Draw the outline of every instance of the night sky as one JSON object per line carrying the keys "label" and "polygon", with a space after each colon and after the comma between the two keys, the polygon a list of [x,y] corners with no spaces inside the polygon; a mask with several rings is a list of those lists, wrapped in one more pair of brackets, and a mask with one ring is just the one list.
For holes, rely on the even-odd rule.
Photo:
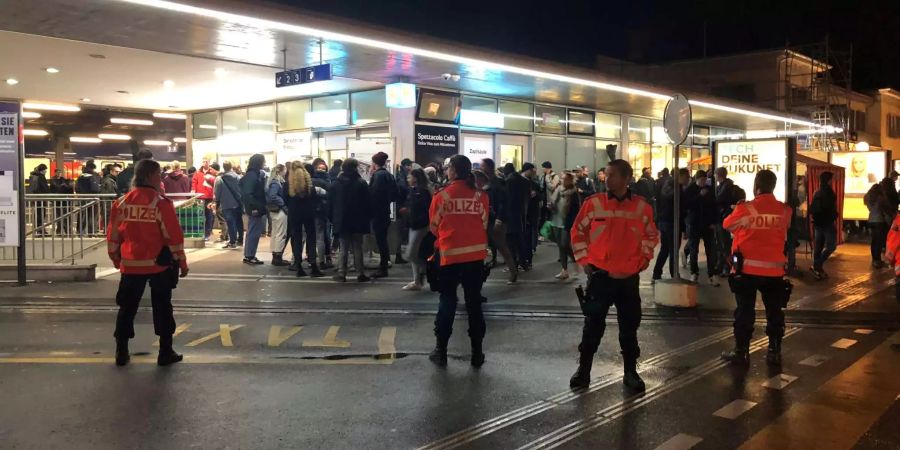
{"label": "night sky", "polygon": [[424,0],[420,1],[386,0],[274,0],[278,2],[322,13],[488,48],[581,66],[594,67],[596,54],[643,63],[699,58],[703,56],[703,29],[706,22],[707,55],[711,56],[784,47],[785,43],[805,44],[823,41],[827,34],[834,48],[847,49],[853,44],[853,88],[864,91],[885,87],[900,89],[900,0],[846,0],[842,1],[772,0],[700,0],[691,2],[639,0],[602,1],[534,0]]}

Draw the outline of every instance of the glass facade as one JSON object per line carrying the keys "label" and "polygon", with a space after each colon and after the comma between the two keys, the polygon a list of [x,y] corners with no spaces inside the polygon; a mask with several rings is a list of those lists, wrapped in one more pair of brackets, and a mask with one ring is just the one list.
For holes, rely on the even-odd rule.
{"label": "glass facade", "polygon": [[650,142],[650,133],[651,121],[648,119],[633,117],[628,118],[628,142]]}
{"label": "glass facade", "polygon": [[534,136],[534,157],[535,165],[539,167],[543,161],[550,161],[555,171],[560,172],[565,166],[566,160],[565,156],[566,152],[566,141],[564,137],[544,136]]}
{"label": "glass facade", "polygon": [[566,130],[564,126],[564,121],[566,116],[566,112],[565,108],[540,105],[535,105],[535,132],[539,133],[556,134],[564,134]]}
{"label": "glass facade", "polygon": [[516,131],[529,132],[533,131],[534,122],[533,118],[534,110],[532,104],[520,102],[516,102],[501,100],[499,102],[499,113],[503,116],[504,122],[504,129]]}
{"label": "glass facade", "polygon": [[351,120],[354,125],[363,125],[389,121],[389,111],[385,103],[385,92],[383,88],[378,90],[358,92],[351,94]]}
{"label": "glass facade", "polygon": [[248,108],[238,108],[223,111],[222,116],[222,134],[226,135],[248,131]]}
{"label": "glass facade", "polygon": [[467,110],[489,112],[497,112],[498,100],[492,98],[478,97],[466,95],[462,99],[462,109]]}
{"label": "glass facade", "polygon": [[277,116],[278,122],[277,127],[278,131],[283,131],[298,130],[308,128],[305,124],[305,118],[306,114],[310,109],[310,99],[302,99],[298,100],[277,103]]}
{"label": "glass facade", "polygon": [[595,113],[595,127],[596,137],[615,140],[619,140],[621,137],[621,131],[622,127],[621,120],[621,116],[613,114],[599,113]]}
{"label": "glass facade", "polygon": [[205,139],[216,138],[218,134],[218,111],[211,111],[209,112],[197,113],[193,114],[192,121],[192,133],[194,139]]}
{"label": "glass facade", "polygon": [[590,111],[568,110],[568,133],[571,134],[590,136],[595,136],[594,125],[594,113]]}
{"label": "glass facade", "polygon": [[247,109],[247,125],[249,131],[258,131],[271,132],[274,130],[275,122],[275,107],[271,104],[266,105],[256,106]]}

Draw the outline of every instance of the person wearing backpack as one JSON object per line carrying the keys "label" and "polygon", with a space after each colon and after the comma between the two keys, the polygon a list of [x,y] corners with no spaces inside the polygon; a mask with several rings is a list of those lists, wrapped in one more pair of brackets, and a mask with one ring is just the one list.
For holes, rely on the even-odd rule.
{"label": "person wearing backpack", "polygon": [[240,179],[240,193],[245,212],[248,216],[248,225],[245,240],[243,263],[251,265],[260,265],[264,263],[256,257],[257,247],[265,226],[266,210],[266,194],[265,189],[266,177],[262,170],[266,160],[262,154],[254,154],[249,160],[246,174]]}

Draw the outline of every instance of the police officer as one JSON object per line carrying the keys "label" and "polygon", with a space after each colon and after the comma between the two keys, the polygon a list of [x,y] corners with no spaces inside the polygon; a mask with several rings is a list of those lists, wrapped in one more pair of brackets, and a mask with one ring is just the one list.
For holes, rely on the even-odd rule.
{"label": "police officer", "polygon": [[113,263],[122,273],[116,300],[119,309],[114,336],[116,340],[116,365],[123,366],[129,362],[128,340],[134,337],[134,319],[147,282],[150,286],[155,334],[159,336],[160,349],[157,361],[161,367],[181,361],[183,356],[173,351],[173,336],[176,326],[171,302],[172,292],[179,276],[187,276],[188,270],[183,243],[183,234],[172,202],[158,192],[161,181],[161,169],[158,162],[151,160],[139,160],[135,166],[133,189],[114,203],[110,216],[107,239],[109,256]]}
{"label": "police officer", "polygon": [[644,391],[645,384],[637,372],[636,365],[640,352],[636,333],[641,319],[641,300],[639,294],[639,273],[647,268],[659,239],[653,218],[652,206],[641,197],[632,193],[628,187],[632,174],[632,168],[628,162],[620,159],[610,162],[607,167],[606,192],[589,197],[583,203],[571,231],[574,256],[577,263],[583,266],[588,277],[587,292],[582,306],[585,317],[582,339],[579,348],[580,355],[578,368],[570,381],[571,388],[580,388],[589,386],[592,362],[605,330],[605,322],[610,306],[616,306],[619,329],[619,340],[624,361],[624,385],[636,391]]}
{"label": "police officer", "polygon": [[790,292],[790,283],[783,279],[786,258],[783,252],[788,229],[792,216],[792,209],[775,198],[773,194],[777,180],[773,171],[763,170],[757,173],[754,183],[755,200],[739,204],[723,222],[723,227],[733,234],[732,253],[732,271],[729,278],[729,284],[737,302],[734,325],[734,333],[736,342],[734,350],[722,354],[722,359],[739,364],[749,364],[749,344],[752,336],[755,318],[756,292],[760,292],[765,306],[767,319],[766,335],[770,338],[766,360],[771,365],[781,365],[781,344],[785,329],[784,311]]}
{"label": "police officer", "polygon": [[484,281],[484,261],[487,254],[487,229],[489,209],[488,196],[475,188],[471,161],[462,154],[451,157],[447,171],[450,183],[433,198],[430,210],[430,231],[435,236],[440,258],[438,277],[440,300],[439,308],[435,322],[436,347],[428,358],[442,368],[447,365],[447,348],[455,316],[458,301],[457,290],[462,283],[466,303],[472,352],[471,366],[481,367],[485,360],[482,345],[486,327],[482,309],[481,289]]}

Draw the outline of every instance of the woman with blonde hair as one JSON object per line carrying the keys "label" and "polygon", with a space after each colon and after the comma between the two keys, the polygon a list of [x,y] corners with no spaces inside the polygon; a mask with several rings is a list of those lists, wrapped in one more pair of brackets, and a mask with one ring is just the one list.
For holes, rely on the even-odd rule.
{"label": "woman with blonde hair", "polygon": [[302,162],[296,161],[288,164],[290,168],[283,191],[287,193],[288,225],[294,261],[291,267],[297,269],[296,277],[302,277],[307,275],[302,266],[302,255],[305,231],[307,258],[310,268],[310,275],[315,278],[324,276],[316,261],[316,234],[315,225],[316,203],[316,189],[313,185],[310,174]]}

